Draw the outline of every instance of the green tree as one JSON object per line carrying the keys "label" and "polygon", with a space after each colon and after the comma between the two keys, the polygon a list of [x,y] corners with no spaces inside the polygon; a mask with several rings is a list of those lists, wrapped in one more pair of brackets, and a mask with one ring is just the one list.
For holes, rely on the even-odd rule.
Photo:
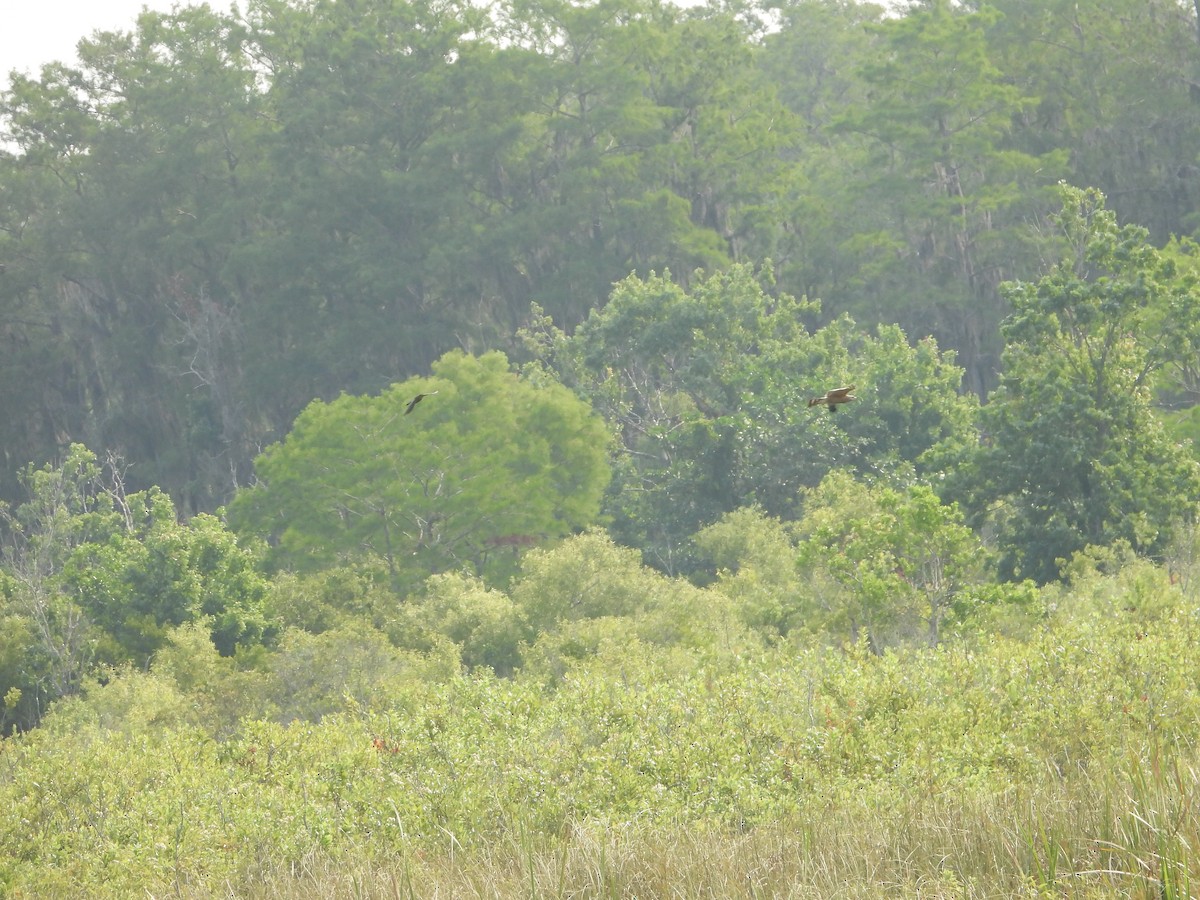
{"label": "green tree", "polygon": [[[1197,418],[1196,403],[1200,396],[1200,359],[1191,354],[1173,354],[1158,371],[1155,378],[1156,395],[1166,409],[1183,411],[1181,418]],[[1174,238],[1158,251],[1172,271],[1175,290],[1194,291],[1200,283],[1200,242],[1189,238]],[[1158,334],[1176,328],[1175,310],[1161,306],[1148,310],[1148,327],[1152,333]],[[1194,446],[1200,434],[1195,431],[1193,426],[1191,436]],[[1165,413],[1169,421],[1173,418]]]}
{"label": "green tree", "polygon": [[1123,538],[1141,555],[1158,555],[1170,544],[1176,523],[1193,517],[1200,492],[1200,467],[1185,447],[1171,440],[1151,405],[1153,375],[1174,361],[1193,358],[1200,343],[1200,304],[1190,281],[1175,278],[1172,264],[1148,243],[1145,228],[1118,225],[1101,192],[1062,186],[1062,211],[1052,220],[1059,260],[1050,273],[1034,282],[1012,282],[1004,290],[1015,311],[1003,327],[1006,343],[1002,386],[982,410],[982,439],[969,464],[951,474],[950,496],[961,490],[976,523],[990,522],[1002,553],[1001,574],[1008,578],[1056,579],[1061,562],[1089,545],[1107,546]]}
{"label": "green tree", "polygon": [[356,620],[369,622],[379,629],[387,628],[390,615],[394,617],[396,601],[385,562],[380,559],[375,566],[367,566],[359,559],[352,564],[325,568],[315,572],[275,572],[271,579],[265,603],[270,619],[283,628],[291,627],[317,634],[351,623]]}
{"label": "green tree", "polygon": [[[816,306],[771,290],[747,265],[697,279],[687,290],[664,276],[629,278],[617,285],[607,306],[595,313],[569,338],[549,325],[529,336],[540,359],[604,415],[621,440],[614,481],[606,505],[615,537],[642,550],[654,564],[672,573],[693,567],[691,535],[739,507],[756,504],[766,513],[786,520],[796,518],[800,488],[816,485],[833,467],[871,473],[922,468],[928,451],[971,427],[973,402],[958,395],[963,371],[929,339],[912,346],[898,327],[884,327],[871,337],[843,318],[811,334],[803,325]],[[832,386],[856,382],[860,400],[836,416],[808,407],[807,401]]]}
{"label": "green tree", "polygon": [[487,165],[476,140],[506,143],[488,116],[520,116],[491,84],[505,79],[491,67],[491,53],[480,37],[488,28],[484,12],[458,0],[436,4],[383,0],[360,7],[323,0],[302,3],[262,0],[247,10],[248,48],[266,71],[264,102],[275,122],[256,145],[267,164],[252,184],[258,213],[254,235],[228,267],[249,300],[244,321],[253,346],[269,349],[245,358],[250,397],[261,392],[275,435],[284,433],[301,408],[314,398],[383,390],[398,374],[423,371],[461,335],[478,336],[478,310],[465,308],[458,298],[483,296],[476,275],[464,261],[475,257],[477,211],[471,205],[472,182],[463,165]]}
{"label": "green tree", "polygon": [[140,487],[167,484],[187,511],[213,504],[244,467],[250,445],[238,354],[240,308],[234,285],[222,278],[232,253],[245,242],[250,219],[246,174],[254,165],[253,135],[262,122],[253,63],[242,50],[244,32],[232,19],[205,6],[141,17],[134,32],[100,34],[81,43],[79,66],[47,65],[40,80],[17,77],[0,102],[0,112],[18,152],[4,156],[0,179],[5,196],[0,255],[13,279],[0,285],[0,294],[14,301],[20,358],[46,380],[24,378],[39,387],[25,399],[29,412],[15,420],[43,440],[24,458],[45,459],[47,448],[78,440],[138,462],[132,476]]}
{"label": "green tree", "polygon": [[1034,102],[993,60],[988,33],[1000,17],[989,5],[971,11],[948,0],[927,0],[873,27],[877,43],[859,72],[869,88],[865,101],[846,108],[836,127],[859,137],[865,153],[855,155],[860,193],[855,208],[856,233],[846,248],[861,255],[855,293],[867,299],[871,311],[860,314],[863,319],[879,316],[909,327],[932,322],[939,337],[959,350],[969,388],[981,396],[992,385],[999,349],[997,328],[1004,311],[997,285],[1007,276],[1027,215],[1039,211],[1040,194],[1064,172],[1065,154],[1054,149],[1037,155],[1017,146],[1012,137],[1013,125]]}
{"label": "green tree", "polygon": [[798,121],[792,141],[782,155],[789,165],[768,208],[763,210],[751,245],[750,257],[771,259],[780,285],[795,296],[821,297],[828,314],[872,315],[875,311],[852,305],[861,291],[863,253],[861,232],[875,232],[877,211],[870,208],[871,195],[863,188],[870,166],[863,140],[836,127],[848,109],[864,106],[869,88],[860,73],[876,52],[873,26],[883,20],[885,7],[865,2],[846,3],[841,0],[769,0],[761,5],[778,17],[778,27],[763,36],[759,65],[774,85],[782,103]]}
{"label": "green tree", "polygon": [[0,617],[8,622],[9,638],[0,650],[0,668],[17,675],[12,683],[0,685],[0,697],[14,686],[22,692],[23,724],[34,723],[49,702],[78,691],[86,676],[99,664],[120,665],[131,661],[143,667],[166,641],[171,627],[193,622],[202,626],[219,652],[226,655],[271,636],[262,603],[266,585],[255,550],[242,547],[218,519],[204,514],[180,524],[171,500],[159,489],[126,494],[119,467],[111,461],[103,467],[83,445],[74,445],[61,464],[26,469],[23,479],[28,498],[10,510],[0,509],[3,577],[0,581]]}
{"label": "green tree", "polygon": [[[259,484],[236,495],[228,511],[236,527],[272,537],[277,564],[305,571],[361,556],[384,561],[397,585],[411,587],[431,573],[463,568],[499,577],[513,570],[519,549],[563,535],[594,520],[609,476],[606,430],[585,404],[560,385],[535,383],[512,372],[504,355],[495,351],[478,358],[452,351],[434,364],[432,377],[397,384],[375,397],[346,395],[330,403],[316,401],[303,412],[285,440],[268,448],[255,462]],[[417,393],[431,395],[409,415],[404,409]]]}
{"label": "green tree", "polygon": [[796,526],[799,568],[805,573],[819,613],[815,624],[847,635],[853,643],[864,637],[878,650],[886,642],[912,634],[916,623],[923,622],[925,639],[932,646],[938,643],[945,620],[954,613],[966,587],[984,576],[982,545],[963,520],[957,507],[944,505],[927,485],[913,484],[906,487],[867,484],[844,472],[833,472],[806,496],[805,513]]}
{"label": "green tree", "polygon": [[687,538],[703,525],[740,505],[736,491],[736,438],[744,419],[734,419],[741,391],[741,371],[764,346],[804,339],[801,316],[812,308],[789,297],[770,298],[749,266],[738,266],[699,280],[686,290],[665,274],[644,279],[632,275],[616,286],[606,307],[597,311],[569,338],[544,318],[526,336],[538,361],[590,402],[604,416],[621,441],[615,477],[605,509],[613,516],[612,531],[619,541],[642,548],[659,567],[674,573],[685,560],[678,557]]}
{"label": "green tree", "polygon": [[234,535],[216,517],[200,513],[184,525],[178,522],[171,498],[156,488],[122,498],[120,526],[106,540],[89,542],[74,549],[57,580],[57,589],[74,598],[103,636],[95,642],[99,661],[114,663],[130,660],[143,666],[164,643],[170,629],[190,622],[206,622],[214,646],[227,657],[238,647],[258,643],[271,633],[262,607],[267,585],[255,552],[239,546]]}
{"label": "green tree", "polygon": [[1032,4],[1022,0],[974,0],[970,6],[986,6],[1002,15],[988,31],[993,58],[1015,85],[1035,101],[1013,124],[1018,146],[1036,154],[1056,147],[1070,149],[1069,181],[1101,189],[1120,220],[1145,225],[1157,246],[1174,234],[1193,234],[1200,191],[1200,172],[1194,150],[1200,140],[1200,110],[1196,93],[1200,78],[1196,4],[1177,0],[1098,0],[1085,4],[1062,0]]}
{"label": "green tree", "polygon": [[27,495],[25,501],[13,508],[0,507],[3,544],[3,570],[5,574],[5,614],[13,634],[23,632],[28,636],[24,645],[7,645],[17,659],[8,665],[18,673],[19,681],[0,687],[5,693],[11,686],[23,691],[27,721],[35,721],[48,702],[77,691],[94,660],[94,631],[84,610],[74,597],[58,589],[58,579],[77,549],[93,541],[104,541],[119,529],[119,519],[95,455],[81,445],[73,445],[61,463],[36,469],[30,464],[20,478]]}
{"label": "green tree", "polygon": [[535,631],[552,631],[562,622],[609,617],[628,617],[642,611],[651,603],[654,591],[649,588],[665,580],[660,574],[645,568],[637,550],[617,545],[604,532],[594,531],[573,538],[553,548],[532,553],[524,561],[520,578],[513,584],[513,597]]}
{"label": "green tree", "polygon": [[776,135],[769,126],[775,110],[771,95],[756,75],[744,35],[734,17],[714,10],[704,17],[688,18],[674,5],[656,0],[607,0],[586,4],[553,0],[510,0],[500,5],[497,41],[520,50],[526,96],[522,134],[495,159],[496,170],[480,188],[495,212],[494,237],[486,249],[524,313],[533,298],[563,327],[572,327],[603,302],[613,282],[633,271],[645,274],[668,267],[682,273],[727,263],[737,240],[736,204],[759,195],[775,162]]}

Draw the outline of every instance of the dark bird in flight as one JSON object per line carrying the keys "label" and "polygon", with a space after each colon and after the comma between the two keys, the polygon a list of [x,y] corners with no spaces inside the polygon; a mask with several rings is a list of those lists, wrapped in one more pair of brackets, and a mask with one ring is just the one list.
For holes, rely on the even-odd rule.
{"label": "dark bird in flight", "polygon": [[837,405],[858,399],[851,394],[855,389],[855,385],[849,385],[851,386],[828,390],[824,396],[810,399],[807,404],[809,408],[816,405],[826,405],[830,412],[836,412]]}
{"label": "dark bird in flight", "polygon": [[410,414],[418,404],[426,397],[439,393],[435,390],[428,393],[419,393],[408,403],[404,412],[404,416]]}

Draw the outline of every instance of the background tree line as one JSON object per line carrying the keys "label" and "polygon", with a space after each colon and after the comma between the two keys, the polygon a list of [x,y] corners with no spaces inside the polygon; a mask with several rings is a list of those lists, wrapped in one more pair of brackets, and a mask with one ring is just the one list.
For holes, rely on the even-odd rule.
{"label": "background tree line", "polygon": [[[22,470],[23,501],[0,510],[0,709],[8,727],[30,727],[56,702],[127,671],[176,665],[218,667],[237,683],[267,680],[282,716],[321,717],[356,683],[382,684],[359,667],[418,671],[560,669],[630,640],[690,654],[845,641],[882,650],[1027,629],[1045,615],[1056,585],[1131,568],[1182,600],[1195,588],[1200,460],[1165,428],[1152,400],[1200,350],[1200,307],[1194,274],[1149,243],[1145,228],[1119,225],[1098,191],[1061,186],[1053,240],[1061,259],[1036,282],[1006,282],[1005,381],[984,406],[960,390],[964,370],[930,338],[912,344],[894,324],[866,332],[847,316],[811,329],[801,321],[814,307],[773,290],[765,274],[739,264],[681,287],[663,276],[622,280],[607,304],[568,335],[544,315],[522,333],[527,361],[449,351],[422,376],[379,392],[311,402],[286,436],[255,458],[255,485],[239,489],[219,517],[200,513],[185,520],[161,488],[129,491],[121,463],[74,444],[62,461]],[[834,414],[804,399],[851,373],[861,382],[853,410]]]}
{"label": "background tree line", "polygon": [[0,100],[5,145],[0,157],[0,439],[5,497],[18,497],[17,473],[28,460],[49,461],[75,441],[123,456],[132,488],[163,487],[187,515],[215,508],[249,480],[254,455],[283,435],[310,400],[376,391],[428,368],[449,349],[520,351],[515,331],[531,325],[531,302],[568,334],[629,274],[658,274],[687,289],[694,273],[746,262],[769,270],[773,294],[821,300],[812,326],[849,314],[865,329],[890,324],[956,352],[966,390],[983,397],[1000,383],[1005,280],[1037,276],[1054,261],[1046,217],[1059,206],[1051,188],[1061,179],[1102,189],[1119,218],[1145,225],[1154,244],[1196,230],[1200,64],[1195,7],[1173,0],[1045,4],[920,2],[892,15],[877,5],[826,0],[718,4],[687,10],[649,0],[475,4],[253,0],[236,16],[196,7],[143,15],[129,32],[102,34],[80,44],[80,60],[11,79]]}
{"label": "background tree line", "polygon": [[[1185,589],[1194,572],[1200,463],[1184,439],[1196,434],[1200,264],[1186,197],[1196,145],[1170,135],[1194,118],[1188,77],[1198,47],[1194,10],[1168,2],[1046,16],[1020,5],[922,3],[891,17],[871,5],[824,2],[682,10],[641,0],[522,5],[258,2],[232,17],[200,7],[140,17],[136,31],[83,42],[80,63],[13,79],[1,105],[10,145],[1,158],[0,388],[7,503],[0,507],[0,728],[28,727],[54,702],[128,667],[187,663],[204,635],[233,681],[271,671],[279,708],[319,717],[346,684],[308,690],[301,675],[317,657],[378,665],[552,670],[626,640],[693,650],[819,641],[864,641],[874,651],[1029,620],[1055,582],[1149,558]],[[807,408],[808,397],[853,381],[860,397],[847,414]],[[1148,172],[1183,180],[1151,211]],[[1146,127],[1165,130],[1161,143],[1133,140]]]}

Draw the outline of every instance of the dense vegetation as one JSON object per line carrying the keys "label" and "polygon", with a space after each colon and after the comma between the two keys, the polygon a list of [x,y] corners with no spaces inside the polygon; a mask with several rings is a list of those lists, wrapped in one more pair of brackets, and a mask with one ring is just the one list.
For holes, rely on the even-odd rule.
{"label": "dense vegetation", "polygon": [[[0,892],[6,896],[687,895],[1191,897],[1200,872],[1196,766],[1200,766],[1200,462],[1195,451],[1199,355],[1200,9],[1172,0],[1078,4],[929,0],[900,11],[838,0],[714,4],[684,11],[648,0],[474,4],[252,0],[241,13],[187,7],[81,43],[79,61],[12,78],[0,101],[0,447]],[[858,399],[831,414],[807,399],[851,383]]]}
{"label": "dense vegetation", "polygon": [[[4,742],[0,765],[0,879],[8,896],[436,896],[774,896],[795,892],[824,896],[1191,896],[1196,877],[1196,725],[1200,704],[1194,661],[1200,637],[1194,598],[1147,562],[1105,576],[1096,561],[1077,567],[1070,584],[1010,609],[942,647],[871,654],[864,644],[843,653],[795,641],[768,647],[737,623],[745,590],[691,588],[639,567],[629,553],[594,535],[531,554],[509,597],[456,577],[440,580],[420,603],[392,609],[399,634],[454,622],[466,656],[480,632],[491,634],[508,608],[552,623],[524,651],[520,675],[500,678],[484,663],[462,673],[458,645],[436,640],[428,651],[403,650],[359,621],[316,632],[292,630],[265,661],[221,657],[203,627],[176,628],[149,673],[127,667],[54,708],[33,733]],[[578,604],[560,602],[570,584],[588,586]],[[610,602],[625,604],[620,614],[601,614]]]}
{"label": "dense vegetation", "polygon": [[923,2],[892,18],[878,6],[841,0],[767,0],[683,9],[651,0],[458,3],[252,0],[235,16],[196,7],[140,17],[135,28],[82,42],[78,61],[12,79],[0,98],[0,335],[0,496],[18,498],[17,472],[27,461],[50,462],[74,441],[130,460],[131,485],[166,489],[187,514],[214,509],[250,480],[253,457],[284,434],[311,399],[377,392],[406,377],[423,374],[449,349],[508,351],[534,302],[569,334],[630,274],[660,273],[687,287],[694,271],[747,263],[773,276],[772,292],[821,302],[812,325],[850,314],[866,329],[889,323],[956,352],[966,389],[982,399],[999,384],[1005,280],[1034,280],[1058,258],[1041,223],[1058,208],[1057,181],[1101,189],[1121,220],[1145,226],[1154,245],[1194,234],[1200,190],[1200,63],[1194,10],[1179,0]]}

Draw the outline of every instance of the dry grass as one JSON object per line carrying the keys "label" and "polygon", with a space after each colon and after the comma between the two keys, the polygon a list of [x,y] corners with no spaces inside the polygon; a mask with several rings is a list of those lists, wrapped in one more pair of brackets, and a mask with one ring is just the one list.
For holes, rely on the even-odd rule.
{"label": "dry grass", "polygon": [[854,898],[1105,898],[1118,897],[1187,900],[1200,876],[1195,848],[1200,838],[1197,773],[1186,764],[1136,760],[1122,776],[1078,777],[1071,783],[1051,779],[1035,796],[1015,790],[971,797],[917,796],[902,798],[885,809],[850,798],[796,821],[739,832],[576,823],[552,840],[515,833],[483,852],[464,853],[450,834],[440,850],[413,851],[402,858],[370,859],[309,858],[299,865],[261,870],[220,892],[232,898],[419,898],[423,900],[522,898]]}

